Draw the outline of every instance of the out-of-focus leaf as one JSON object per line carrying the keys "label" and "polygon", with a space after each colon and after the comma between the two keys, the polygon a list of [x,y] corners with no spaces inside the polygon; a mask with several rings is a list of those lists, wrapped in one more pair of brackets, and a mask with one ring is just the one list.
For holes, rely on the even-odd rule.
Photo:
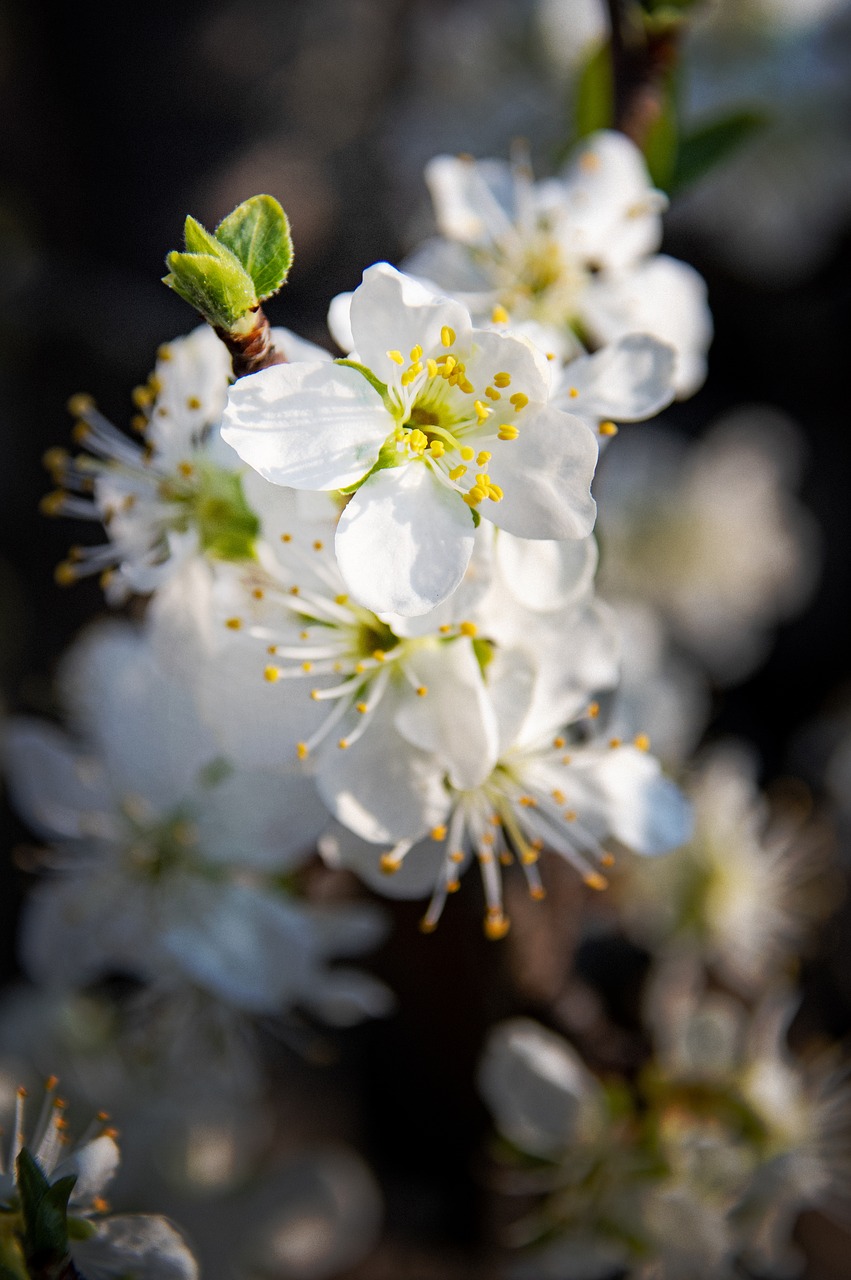
{"label": "out-of-focus leaf", "polygon": [[67,1214],[68,1201],[76,1181],[76,1175],[63,1178],[51,1185],[36,1161],[25,1147],[17,1157],[17,1178],[26,1235],[26,1249],[28,1258],[59,1261],[68,1255]]}
{"label": "out-of-focus leaf", "polygon": [[261,301],[277,291],[286,279],[293,259],[293,249],[287,217],[278,201],[268,195],[257,195],[242,203],[220,223],[215,232],[216,239],[231,251],[251,277],[258,297]]}
{"label": "out-of-focus leaf", "polygon": [[576,132],[578,137],[584,137],[599,129],[610,128],[613,122],[614,102],[613,74],[609,47],[607,41],[594,50],[586,60],[579,75],[576,96]]}
{"label": "out-of-focus leaf", "polygon": [[676,109],[673,93],[669,87],[665,89],[662,110],[647,132],[643,147],[643,151],[653,184],[665,191],[670,191],[676,170],[678,155],[678,133]]}
{"label": "out-of-focus leaf", "polygon": [[768,122],[768,117],[755,111],[741,110],[722,117],[689,133],[681,139],[670,189],[678,191],[691,184],[735,152]]}

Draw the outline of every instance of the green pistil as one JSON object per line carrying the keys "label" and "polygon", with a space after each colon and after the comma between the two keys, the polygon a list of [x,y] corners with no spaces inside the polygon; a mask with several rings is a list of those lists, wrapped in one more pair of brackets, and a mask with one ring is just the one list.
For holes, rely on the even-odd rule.
{"label": "green pistil", "polygon": [[187,475],[185,483],[167,483],[162,488],[162,497],[177,504],[180,513],[175,526],[183,532],[193,525],[197,530],[202,550],[213,559],[239,561],[255,558],[255,542],[260,532],[260,521],[248,505],[244,495],[241,478],[237,473],[206,464],[199,464]]}

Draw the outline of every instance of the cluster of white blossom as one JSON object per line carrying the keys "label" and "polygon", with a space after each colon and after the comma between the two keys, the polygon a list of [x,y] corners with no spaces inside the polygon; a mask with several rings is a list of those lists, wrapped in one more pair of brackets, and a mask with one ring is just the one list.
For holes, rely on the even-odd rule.
{"label": "cluster of white blossom", "polygon": [[[727,753],[709,760],[687,798],[649,750],[681,763],[704,727],[707,671],[719,682],[738,678],[761,658],[771,625],[801,604],[812,576],[812,529],[751,431],[728,422],[692,449],[648,427],[617,441],[618,424],[644,421],[703,382],[711,325],[703,281],[691,267],[659,252],[665,196],[653,188],[640,152],[624,135],[604,131],[588,137],[558,177],[535,183],[523,154],[508,163],[439,156],[426,169],[440,231],[399,269],[379,261],[328,313],[340,359],[285,330],[271,331],[277,360],[234,380],[226,347],[206,325],[161,347],[152,378],[135,392],[137,443],[107,421],[87,396],[73,397],[75,455],[56,448],[45,459],[58,483],[44,510],[104,524],[107,542],[73,549],[56,573],[62,585],[96,572],[112,605],[149,596],[134,620],[96,623],[71,649],[58,676],[65,730],[37,719],[12,718],[5,732],[8,783],[16,808],[48,848],[37,857],[42,876],[24,904],[19,956],[30,981],[63,1002],[110,976],[134,982],[142,1037],[160,1072],[202,1061],[223,1080],[213,1112],[188,1108],[183,1164],[215,1182],[231,1143],[222,1099],[240,1075],[246,1028],[260,1018],[344,1025],[388,1012],[394,997],[371,973],[340,962],[379,945],[386,916],[366,900],[321,900],[310,888],[318,851],[326,867],[348,869],[382,897],[424,899],[422,930],[432,932],[470,864],[479,866],[487,938],[509,932],[503,878],[544,899],[543,850],[564,858],[592,890],[606,889],[614,866],[624,925],[658,960],[647,1021],[656,1038],[656,1065],[638,1094],[600,1084],[565,1043],[525,1022],[496,1029],[484,1059],[482,1086],[504,1136],[531,1161],[517,1185],[546,1193],[541,1211],[516,1229],[516,1244],[547,1238],[518,1268],[517,1275],[678,1277],[700,1256],[719,1278],[747,1255],[772,1260],[797,1212],[834,1185],[830,1129],[846,1104],[831,1080],[807,1082],[787,1057],[779,1030],[791,1004],[785,988],[750,1014],[745,1003],[789,957],[802,932],[796,888],[805,877],[795,824],[767,828],[751,765]],[[354,1260],[339,1244],[359,1218],[377,1231],[377,1193],[365,1174],[339,1176],[358,1189],[326,1233],[337,1266]],[[597,595],[594,478],[602,448],[609,450],[600,488],[605,602]],[[251,1275],[299,1244],[283,1227]],[[694,977],[687,991],[672,988],[673,964]],[[192,1275],[171,1263],[138,1275]],[[81,1260],[88,1280],[115,1272]],[[742,997],[707,988],[708,972]],[[115,1224],[91,1237],[125,1240]]]}

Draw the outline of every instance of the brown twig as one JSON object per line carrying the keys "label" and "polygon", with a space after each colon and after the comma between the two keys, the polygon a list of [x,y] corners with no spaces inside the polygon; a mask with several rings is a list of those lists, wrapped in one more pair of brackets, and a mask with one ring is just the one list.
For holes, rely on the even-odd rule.
{"label": "brown twig", "polygon": [[286,357],[274,347],[270,324],[261,306],[258,307],[243,318],[242,324],[246,326],[244,332],[215,328],[215,332],[231,353],[234,377],[238,379],[274,365],[286,363]]}
{"label": "brown twig", "polygon": [[679,23],[648,31],[643,25],[629,21],[623,0],[606,0],[609,17],[613,89],[613,126],[628,137],[640,147],[644,145],[651,129],[663,112],[665,104],[666,80],[675,63],[678,51]]}

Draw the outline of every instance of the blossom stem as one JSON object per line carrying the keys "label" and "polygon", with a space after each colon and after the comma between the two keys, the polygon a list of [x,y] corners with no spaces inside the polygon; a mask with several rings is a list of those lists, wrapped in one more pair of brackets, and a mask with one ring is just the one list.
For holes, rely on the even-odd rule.
{"label": "blossom stem", "polygon": [[643,147],[653,126],[661,116],[665,108],[666,91],[665,82],[676,61],[681,23],[677,21],[649,30],[644,25],[630,20],[624,0],[606,0],[609,21],[613,90],[613,127],[626,135],[639,147]]}
{"label": "blossom stem", "polygon": [[270,323],[260,305],[246,313],[231,330],[215,327],[215,332],[231,353],[234,375],[237,379],[277,364],[286,363],[286,358],[273,344]]}

